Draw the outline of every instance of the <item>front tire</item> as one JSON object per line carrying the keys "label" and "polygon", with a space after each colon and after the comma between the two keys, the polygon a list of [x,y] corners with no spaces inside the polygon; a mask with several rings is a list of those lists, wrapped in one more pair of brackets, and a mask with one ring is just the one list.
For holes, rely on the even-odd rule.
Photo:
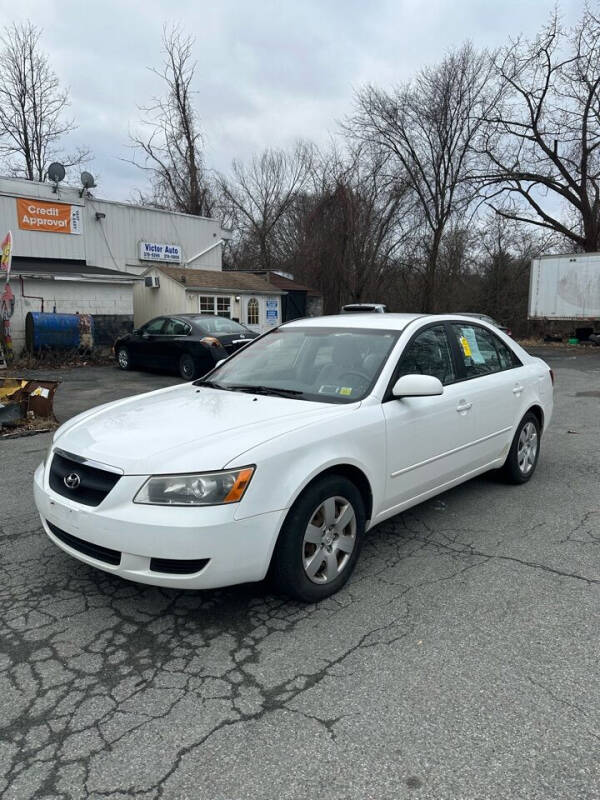
{"label": "front tire", "polygon": [[317,602],[335,593],[347,582],[358,560],[366,523],[364,501],[357,487],[344,476],[328,475],[314,482],[303,492],[290,509],[281,531],[272,560],[271,574],[277,590],[303,602]]}
{"label": "front tire", "polygon": [[179,360],[179,373],[182,378],[187,381],[192,381],[198,376],[198,370],[196,364],[193,358],[190,354],[184,353]]}
{"label": "front tire", "polygon": [[503,468],[504,475],[508,482],[515,484],[523,484],[530,480],[535,471],[539,457],[540,443],[540,424],[536,415],[529,411],[520,422],[515,433],[508,456]]}

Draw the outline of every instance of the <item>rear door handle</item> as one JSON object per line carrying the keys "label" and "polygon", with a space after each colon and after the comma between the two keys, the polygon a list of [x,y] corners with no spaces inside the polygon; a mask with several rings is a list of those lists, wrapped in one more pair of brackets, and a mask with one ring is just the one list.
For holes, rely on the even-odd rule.
{"label": "rear door handle", "polygon": [[467,401],[461,400],[457,406],[456,411],[459,413],[465,412],[469,411],[472,407],[472,403],[471,403]]}
{"label": "rear door handle", "polygon": [[522,385],[518,384],[516,384],[512,390],[515,395],[517,395],[521,393],[524,389],[524,388]]}

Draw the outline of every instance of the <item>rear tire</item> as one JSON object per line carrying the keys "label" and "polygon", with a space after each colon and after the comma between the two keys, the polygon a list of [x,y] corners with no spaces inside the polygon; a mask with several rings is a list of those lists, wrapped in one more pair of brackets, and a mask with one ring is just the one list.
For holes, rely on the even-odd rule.
{"label": "rear tire", "polygon": [[358,560],[366,523],[364,501],[357,487],[349,479],[336,475],[327,475],[311,484],[293,504],[282,527],[271,564],[271,576],[277,590],[303,602],[317,602],[335,593],[347,582]]}
{"label": "rear tire", "polygon": [[120,347],[117,351],[116,356],[118,365],[120,369],[125,370],[131,370],[131,358],[128,350],[124,347]]}
{"label": "rear tire", "polygon": [[180,357],[179,364],[179,373],[182,378],[187,381],[192,381],[198,376],[198,370],[196,364],[192,356],[186,353],[185,353]]}
{"label": "rear tire", "polygon": [[540,424],[536,415],[529,411],[522,419],[517,427],[508,456],[503,468],[504,477],[511,484],[522,484],[528,482],[534,474],[539,457],[540,445]]}

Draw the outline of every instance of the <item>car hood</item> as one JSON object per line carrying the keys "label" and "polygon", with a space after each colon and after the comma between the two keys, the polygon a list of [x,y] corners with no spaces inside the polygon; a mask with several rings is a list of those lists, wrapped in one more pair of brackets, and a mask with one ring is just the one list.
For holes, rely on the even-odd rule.
{"label": "car hood", "polygon": [[220,390],[183,384],[107,404],[83,413],[69,421],[57,431],[53,444],[65,451],[122,469],[127,474],[155,474],[219,469],[253,447],[303,426],[346,412],[361,404],[339,405]]}

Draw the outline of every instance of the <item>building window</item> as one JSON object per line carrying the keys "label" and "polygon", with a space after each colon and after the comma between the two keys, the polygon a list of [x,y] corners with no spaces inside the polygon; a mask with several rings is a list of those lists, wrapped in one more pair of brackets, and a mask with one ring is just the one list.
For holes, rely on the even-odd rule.
{"label": "building window", "polygon": [[250,298],[248,302],[247,313],[247,325],[259,325],[259,306],[257,298]]}
{"label": "building window", "polygon": [[231,318],[231,297],[200,296],[200,313],[206,314],[217,315],[222,317]]}
{"label": "building window", "polygon": [[217,305],[217,315],[223,317],[230,318],[230,307],[231,303],[230,301],[230,297],[216,297]]}

